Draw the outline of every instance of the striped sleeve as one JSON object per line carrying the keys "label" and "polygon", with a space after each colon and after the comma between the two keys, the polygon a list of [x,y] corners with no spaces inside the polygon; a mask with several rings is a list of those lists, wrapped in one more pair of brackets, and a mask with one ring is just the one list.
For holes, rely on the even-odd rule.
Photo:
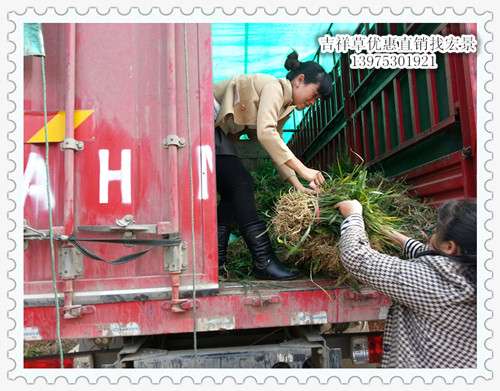
{"label": "striped sleeve", "polygon": [[420,242],[414,239],[409,238],[405,243],[404,245],[403,252],[405,257],[410,258],[414,258],[418,255],[417,254],[423,251],[428,249],[428,246],[427,246]]}
{"label": "striped sleeve", "polygon": [[362,215],[357,213],[354,213],[349,216],[345,219],[344,220],[341,225],[341,234],[342,234],[350,227],[351,227],[355,226],[360,228],[363,230],[365,229],[364,225],[364,221]]}

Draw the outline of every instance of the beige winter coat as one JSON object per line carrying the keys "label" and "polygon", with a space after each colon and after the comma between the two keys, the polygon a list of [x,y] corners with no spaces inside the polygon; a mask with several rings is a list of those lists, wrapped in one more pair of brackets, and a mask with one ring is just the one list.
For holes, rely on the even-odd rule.
{"label": "beige winter coat", "polygon": [[282,138],[282,127],[295,107],[292,101],[292,85],[288,79],[278,79],[270,75],[256,74],[253,75],[242,75],[214,84],[214,97],[220,105],[220,110],[215,120],[215,127],[219,126],[227,135],[236,135],[244,131],[249,134],[250,139],[257,139],[272,159],[283,180],[296,173],[284,163],[295,157]]}

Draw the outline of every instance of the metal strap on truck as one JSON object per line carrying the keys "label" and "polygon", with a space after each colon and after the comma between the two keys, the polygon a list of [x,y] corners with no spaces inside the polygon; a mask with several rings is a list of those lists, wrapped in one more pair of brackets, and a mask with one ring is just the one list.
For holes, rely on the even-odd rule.
{"label": "metal strap on truck", "polygon": [[[171,246],[176,246],[182,243],[181,238],[169,239],[104,239],[82,238],[77,238],[71,235],[67,240],[80,250],[84,255],[92,259],[114,265],[124,264],[137,259],[147,253],[154,248],[160,246],[164,247]],[[123,256],[113,260],[106,260],[85,247],[79,242],[83,241],[90,242],[122,244],[143,245],[149,245],[152,246],[144,250]]]}

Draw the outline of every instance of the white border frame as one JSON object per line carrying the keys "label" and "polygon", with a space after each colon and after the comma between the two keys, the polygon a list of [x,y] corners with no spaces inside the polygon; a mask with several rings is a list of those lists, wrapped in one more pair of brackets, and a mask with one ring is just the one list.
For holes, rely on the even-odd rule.
{"label": "white border frame", "polygon": [[[415,381],[420,384],[443,383],[459,383],[474,384],[478,379],[493,380],[493,372],[487,363],[494,355],[485,343],[494,333],[485,324],[494,315],[485,303],[494,295],[489,287],[493,276],[491,265],[493,253],[485,247],[492,237],[492,231],[485,226],[493,216],[487,208],[487,203],[492,201],[492,192],[487,188],[493,174],[487,168],[493,156],[487,148],[492,139],[491,123],[486,127],[493,115],[485,106],[493,97],[486,88],[486,83],[493,78],[485,66],[493,57],[490,42],[492,38],[490,26],[494,15],[490,12],[478,12],[469,6],[462,14],[451,8],[446,8],[436,12],[429,6],[417,13],[406,7],[395,12],[388,7],[377,8],[374,14],[367,6],[352,12],[346,7],[338,9],[322,7],[308,8],[261,7],[245,9],[241,7],[174,8],[102,7],[57,9],[50,7],[40,9],[29,8],[19,11],[12,11],[7,14],[9,50],[8,59],[11,64],[7,77],[10,82],[8,97],[12,110],[7,116],[8,124],[7,135],[10,152],[8,156],[10,161],[8,176],[11,190],[7,196],[16,206],[8,213],[9,225],[8,241],[16,247],[10,245],[8,250],[8,277],[13,287],[7,293],[10,302],[8,314],[12,327],[8,334],[10,341],[7,341],[9,363],[6,375],[10,384],[52,384],[58,379],[57,383],[73,384],[79,379],[86,379],[85,383],[116,384],[187,384],[221,384],[224,380],[240,384],[247,382],[254,385],[266,383],[277,384],[368,384],[373,381],[378,384],[401,383],[408,384]],[[478,235],[480,242],[478,258],[487,261],[478,265],[478,279],[485,283],[478,285],[478,369],[365,369],[361,370],[345,369],[313,369],[291,372],[286,369],[261,370],[249,369],[194,369],[156,370],[151,369],[69,370],[51,369],[39,370],[22,368],[23,346],[23,327],[22,284],[17,282],[23,281],[22,263],[15,261],[23,259],[22,228],[23,211],[20,207],[23,178],[22,130],[23,118],[23,35],[22,22],[76,22],[134,23],[141,22],[157,23],[180,22],[198,23],[211,22],[305,22],[334,21],[338,23],[356,21],[376,22],[382,19],[386,22],[434,22],[477,23],[478,30],[477,97],[477,131]]]}

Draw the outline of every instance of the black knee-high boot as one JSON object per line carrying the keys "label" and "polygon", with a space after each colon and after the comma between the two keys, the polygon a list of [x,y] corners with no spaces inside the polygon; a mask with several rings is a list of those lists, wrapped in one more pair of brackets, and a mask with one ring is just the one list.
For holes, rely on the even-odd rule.
{"label": "black knee-high boot", "polygon": [[251,253],[254,264],[254,274],[257,279],[276,280],[290,280],[298,277],[299,273],[290,269],[281,262],[274,253],[270,239],[266,231],[266,225],[261,221],[257,221],[240,227],[240,231]]}
{"label": "black knee-high boot", "polygon": [[227,257],[227,249],[231,232],[229,225],[218,225],[217,230],[218,228],[218,266],[219,274],[225,274],[226,272],[225,266]]}

